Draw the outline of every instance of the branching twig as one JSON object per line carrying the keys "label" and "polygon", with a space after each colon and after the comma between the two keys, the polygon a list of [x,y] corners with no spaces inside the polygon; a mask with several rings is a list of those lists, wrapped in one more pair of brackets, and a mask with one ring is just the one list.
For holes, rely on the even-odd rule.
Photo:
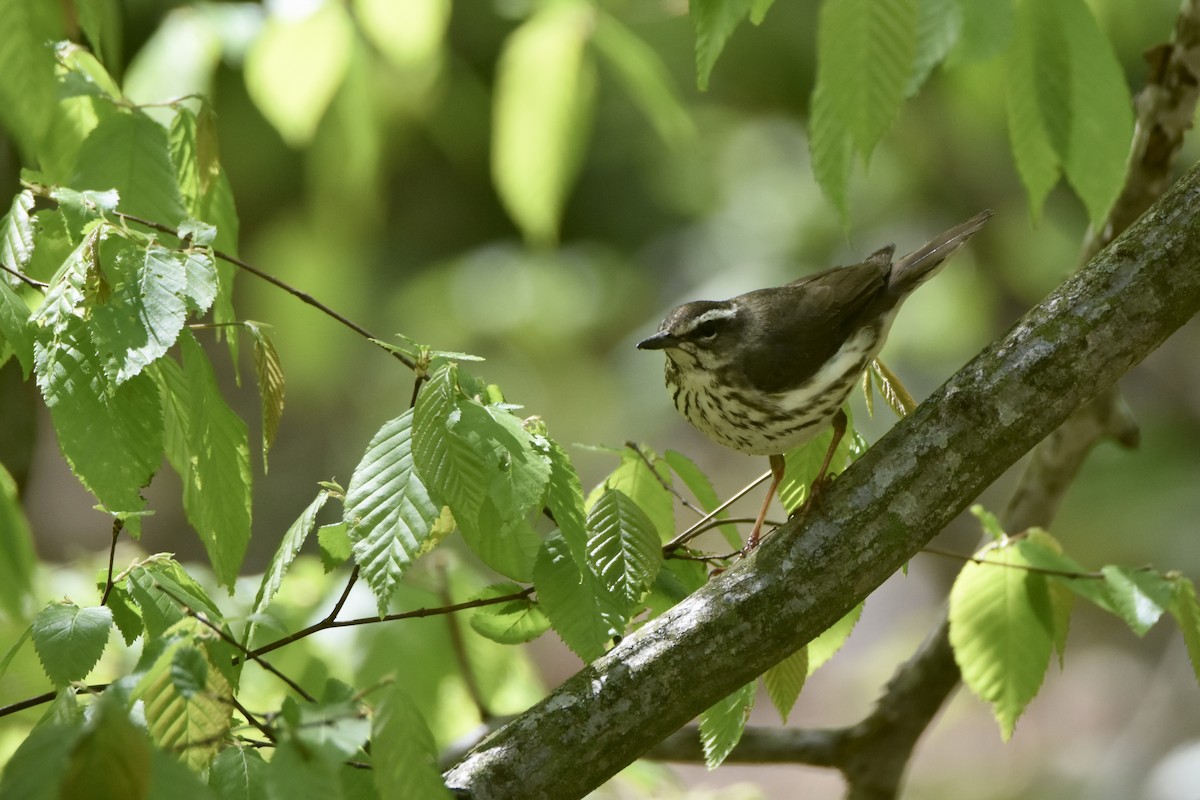
{"label": "branching twig", "polygon": [[113,573],[114,572],[115,552],[119,536],[124,526],[124,521],[120,518],[116,518],[113,523],[105,585],[102,594],[100,601],[101,606],[106,605],[111,592],[115,585]]}
{"label": "branching twig", "polygon": [[0,262],[0,269],[12,275],[32,288],[44,291],[49,288],[49,284],[37,280]]}
{"label": "branching twig", "polygon": [[[708,523],[716,518],[719,514],[756,487],[771,477],[772,472],[768,471],[763,474],[740,490],[711,512],[666,544],[663,549],[664,553],[668,553],[684,545],[689,541],[712,527]],[[723,524],[728,520],[719,520],[716,525]]]}
{"label": "branching twig", "polygon": [[635,453],[649,469],[651,473],[662,487],[680,501],[682,505],[701,517],[705,517],[705,512],[692,503],[659,474],[653,462],[637,444],[628,440],[624,445]]}

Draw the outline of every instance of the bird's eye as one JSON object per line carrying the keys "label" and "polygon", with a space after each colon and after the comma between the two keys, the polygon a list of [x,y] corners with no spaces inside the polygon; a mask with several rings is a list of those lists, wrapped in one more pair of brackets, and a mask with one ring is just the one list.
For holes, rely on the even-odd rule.
{"label": "bird's eye", "polygon": [[695,328],[693,334],[696,338],[706,340],[711,340],[717,335],[719,326],[716,320],[708,320]]}

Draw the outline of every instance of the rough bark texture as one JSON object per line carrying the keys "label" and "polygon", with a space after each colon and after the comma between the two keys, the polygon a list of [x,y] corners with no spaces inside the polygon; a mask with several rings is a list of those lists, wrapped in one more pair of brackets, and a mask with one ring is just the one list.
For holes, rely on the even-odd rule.
{"label": "rough bark texture", "polygon": [[717,578],[564,683],[547,698],[481,744],[446,774],[449,785],[465,797],[481,800],[581,797],[716,701],[751,680],[832,624],[900,567],[998,475],[1066,419],[1075,408],[1108,387],[1200,309],[1200,169],[1193,169],[1141,220],[962,370],[843,474],[799,525],[790,522],[748,559]]}

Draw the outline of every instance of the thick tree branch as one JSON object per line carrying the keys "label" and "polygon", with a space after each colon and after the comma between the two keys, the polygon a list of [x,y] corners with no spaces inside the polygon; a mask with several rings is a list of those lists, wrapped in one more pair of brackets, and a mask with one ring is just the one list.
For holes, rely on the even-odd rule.
{"label": "thick tree branch", "polygon": [[757,551],[568,680],[551,695],[476,748],[446,774],[451,787],[472,799],[581,797],[714,702],[755,677],[835,622],[908,560],[987,485],[1063,421],[1078,406],[1105,389],[1200,309],[1200,169],[1194,169],[1172,188],[1160,204],[967,366],[856,462],[832,485],[820,506],[798,523],[789,523]]}

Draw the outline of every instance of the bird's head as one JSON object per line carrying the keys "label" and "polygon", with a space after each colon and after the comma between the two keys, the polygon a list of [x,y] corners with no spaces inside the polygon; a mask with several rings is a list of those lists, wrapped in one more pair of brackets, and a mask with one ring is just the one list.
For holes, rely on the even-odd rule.
{"label": "bird's head", "polygon": [[664,350],[669,358],[681,367],[711,370],[726,366],[737,359],[737,350],[745,332],[745,321],[738,305],[731,301],[694,301],[679,306],[670,312],[661,324],[658,332],[638,343],[637,348],[645,350]]}

